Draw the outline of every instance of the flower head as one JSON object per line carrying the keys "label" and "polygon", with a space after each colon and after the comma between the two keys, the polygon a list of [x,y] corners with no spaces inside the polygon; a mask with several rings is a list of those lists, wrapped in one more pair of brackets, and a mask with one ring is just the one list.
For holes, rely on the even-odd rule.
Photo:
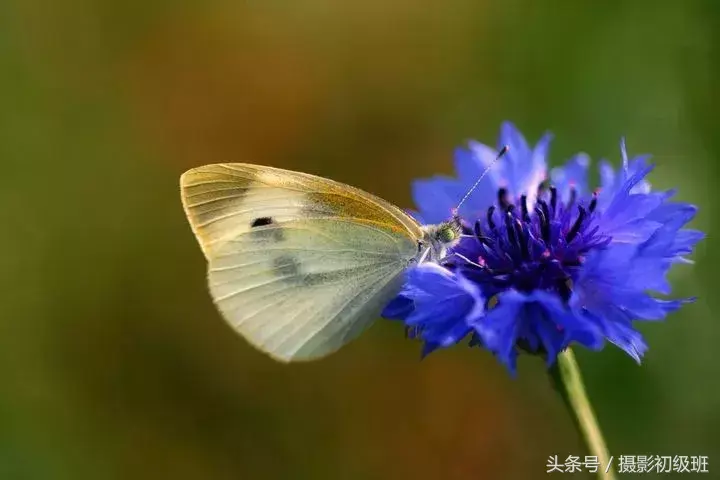
{"label": "flower head", "polygon": [[[496,163],[485,181],[459,209],[464,235],[439,265],[424,263],[410,269],[404,289],[383,312],[385,318],[402,319],[413,334],[425,342],[424,353],[455,344],[470,333],[470,344],[485,347],[514,372],[517,354],[522,350],[545,356],[550,365],[559,353],[573,342],[598,350],[607,339],[639,361],[647,347],[632,323],[637,320],[659,320],[692,299],[672,300],[659,299],[649,293],[669,294],[670,288],[665,277],[672,264],[683,261],[704,234],[682,228],[697,212],[693,205],[669,201],[675,192],[653,192],[645,178],[652,169],[646,155],[628,159],[623,141],[620,148],[624,166],[616,173],[607,162],[601,162],[601,189],[593,191],[586,185],[590,158],[584,154],[576,155],[562,167],[553,169],[548,182],[546,157],[551,137],[547,134],[532,148],[510,122],[502,126],[499,144],[510,146],[506,157]],[[467,190],[497,155],[497,149],[473,142],[456,152],[457,178],[437,178],[415,182],[414,193],[419,218],[426,222],[444,221]]]}

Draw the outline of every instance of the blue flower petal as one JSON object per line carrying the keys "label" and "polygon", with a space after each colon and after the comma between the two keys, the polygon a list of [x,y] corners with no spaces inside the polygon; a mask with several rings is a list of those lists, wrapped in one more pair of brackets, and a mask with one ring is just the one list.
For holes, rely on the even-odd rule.
{"label": "blue flower petal", "polygon": [[496,355],[498,359],[514,372],[515,349],[520,325],[517,319],[524,304],[522,297],[519,293],[512,291],[506,293],[495,308],[488,311],[486,315],[474,323],[474,329],[482,340],[482,345]]}
{"label": "blue flower petal", "polygon": [[[498,152],[482,144],[475,142],[469,142],[469,148],[456,148],[455,157],[455,164],[458,175],[461,194],[456,203],[460,201],[481,176],[486,169],[497,157]],[[481,187],[476,188],[463,204],[458,213],[465,218],[473,218],[482,214],[494,201],[496,197],[498,173],[496,167],[488,171]]]}
{"label": "blue flower petal", "polygon": [[465,218],[474,218],[483,214],[496,200],[498,188],[506,188],[510,197],[517,197],[526,193],[528,206],[531,210],[534,206],[538,189],[547,176],[547,167],[546,158],[551,138],[550,134],[544,135],[534,148],[530,148],[521,133],[511,123],[507,122],[502,125],[498,150],[477,142],[470,141],[467,148],[458,148],[455,152],[455,165],[458,179],[438,176],[430,179],[414,181],[412,188],[414,201],[419,211],[419,216],[429,223],[439,223],[448,219],[461,200],[497,157],[499,149],[508,144],[509,150],[501,161],[496,162],[487,174],[483,184],[478,186],[460,207],[459,214]]}
{"label": "blue flower petal", "polygon": [[[600,192],[598,203],[601,210],[606,208],[610,202],[622,187],[630,179],[638,174],[652,168],[648,165],[649,155],[642,155],[634,157],[632,160],[628,159],[624,141],[621,142],[621,153],[623,161],[623,165],[617,173],[608,161],[602,159],[599,163],[600,181]],[[644,177],[647,173],[639,180],[634,182],[627,192],[630,194],[646,194],[651,192],[651,186]]]}
{"label": "blue flower petal", "polygon": [[496,355],[498,359],[512,370],[516,352],[514,351],[519,342],[525,342],[533,349],[541,344],[547,356],[548,365],[553,363],[558,353],[575,341],[592,349],[599,349],[603,344],[601,332],[594,324],[563,305],[559,297],[550,293],[537,290],[528,294],[522,293],[515,290],[509,290],[498,295],[497,305],[474,323],[474,328],[481,340],[481,344]]}
{"label": "blue flower petal", "polygon": [[692,253],[692,249],[697,243],[705,238],[705,233],[701,231],[688,229],[684,229],[677,232],[671,247],[669,248],[669,252],[673,257],[673,261],[687,261],[683,257],[684,255],[688,255]]}
{"label": "blue flower petal", "polygon": [[612,166],[608,161],[603,159],[599,162],[600,184],[601,191],[610,199],[614,189],[616,176],[616,172]]}
{"label": "blue flower petal", "polygon": [[411,299],[402,295],[398,295],[387,305],[385,307],[381,314],[382,317],[389,319],[398,319],[403,320],[409,316],[414,311],[415,307],[414,301]]}
{"label": "blue flower petal", "polygon": [[612,243],[626,243],[637,244],[646,240],[663,224],[650,219],[650,214],[662,206],[668,194],[660,193],[643,194],[639,193],[635,194],[631,193],[633,189],[653,167],[647,167],[631,175],[618,189],[607,207],[600,213],[599,225],[603,234],[612,237]]}
{"label": "blue flower petal", "polygon": [[552,136],[548,134],[544,135],[535,147],[531,150],[523,136],[512,123],[506,122],[502,125],[498,149],[506,145],[510,148],[503,158],[497,165],[498,174],[497,179],[498,186],[507,188],[510,195],[518,198],[522,194],[527,194],[529,207],[534,207],[535,196],[540,185],[547,177],[547,168],[546,157]]}
{"label": "blue flower petal", "polygon": [[629,325],[629,321],[613,321],[609,322],[598,318],[597,322],[603,326],[603,332],[609,341],[620,348],[633,358],[640,365],[641,359],[648,347],[640,333],[635,330]]}
{"label": "blue flower petal", "polygon": [[484,307],[484,301],[477,286],[442,267],[433,263],[424,263],[408,270],[407,275],[408,280],[400,295],[387,306],[383,313],[383,317],[404,320],[405,324],[418,332],[417,336],[426,342],[424,350],[426,354],[440,347],[447,347],[455,344],[471,332],[470,323],[482,314]]}
{"label": "blue flower petal", "polygon": [[639,364],[648,347],[640,333],[628,326],[620,324],[613,324],[606,332],[609,341],[619,347],[629,355]]}
{"label": "blue flower petal", "polygon": [[702,232],[691,230],[681,230],[687,223],[693,219],[697,212],[697,207],[691,205],[681,204],[663,217],[664,225],[656,230],[653,234],[641,247],[641,253],[646,256],[654,256],[660,258],[671,258],[690,253],[692,246],[705,236]]}
{"label": "blue flower petal", "polygon": [[445,177],[435,177],[428,180],[416,180],[412,185],[412,196],[419,211],[418,214],[429,224],[439,223],[445,221],[452,216],[452,212],[462,196],[461,190],[456,181]]}
{"label": "blue flower petal", "polygon": [[579,153],[573,157],[563,166],[552,169],[551,174],[552,183],[557,189],[562,199],[568,201],[570,197],[570,191],[574,188],[578,196],[582,196],[588,193],[588,184],[587,179],[590,162],[590,157],[584,153]]}

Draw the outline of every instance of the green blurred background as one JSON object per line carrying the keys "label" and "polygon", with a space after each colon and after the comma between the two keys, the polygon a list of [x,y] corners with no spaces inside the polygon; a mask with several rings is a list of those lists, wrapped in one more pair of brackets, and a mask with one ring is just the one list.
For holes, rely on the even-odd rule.
{"label": "green blurred background", "polygon": [[205,262],[182,213],[177,178],[186,169],[206,163],[241,161],[299,169],[356,185],[410,208],[410,179],[452,171],[452,149],[471,137],[494,145],[501,121],[512,119],[533,143],[547,129],[556,134],[550,155],[555,165],[579,150],[619,163],[618,138],[626,134],[630,153],[652,152],[659,167],[650,179],[658,188],[680,187],[679,198],[702,207],[693,226],[710,233],[695,253],[695,266],[679,266],[671,275],[677,295],[698,295],[700,300],[662,324],[641,325],[651,347],[642,368],[615,348],[578,355],[612,454],[709,455],[710,472],[720,472],[720,365],[715,354],[720,336],[715,316],[720,300],[713,292],[718,260],[713,224],[718,203],[720,32],[720,4],[716,1],[505,1],[230,0],[3,0],[0,4],[0,161],[2,166],[0,332],[0,479],[413,479],[544,478],[548,455],[586,455],[581,441],[538,360],[523,358],[515,380],[485,351],[458,348],[438,352],[419,363],[419,344],[405,340],[400,325],[381,321],[357,341],[323,362],[280,366],[248,346],[219,318],[205,289]]}

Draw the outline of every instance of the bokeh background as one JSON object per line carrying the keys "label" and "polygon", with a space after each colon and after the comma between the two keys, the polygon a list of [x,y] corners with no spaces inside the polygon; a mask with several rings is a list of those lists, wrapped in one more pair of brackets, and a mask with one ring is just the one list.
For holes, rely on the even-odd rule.
{"label": "bokeh background", "polygon": [[401,325],[382,321],[343,351],[320,362],[283,367],[250,348],[220,320],[205,289],[205,263],[182,213],[177,179],[184,170],[205,163],[243,161],[299,169],[356,185],[410,208],[410,180],[452,170],[452,150],[471,137],[494,145],[502,120],[513,120],[533,143],[548,129],[556,135],[550,154],[555,165],[581,150],[619,163],[618,138],[626,134],[630,153],[653,153],[659,166],[651,179],[658,188],[680,187],[679,198],[702,207],[693,225],[710,233],[694,254],[696,265],[676,267],[671,276],[678,295],[698,295],[700,299],[663,323],[641,325],[651,347],[642,367],[611,346],[599,354],[577,352],[612,454],[709,455],[710,472],[720,472],[720,379],[717,277],[716,218],[720,148],[720,3],[713,1],[448,0],[444,1],[316,0],[3,0],[0,4],[0,271],[0,478],[9,480],[202,479],[544,479],[548,455],[586,455],[581,441],[538,360],[523,358],[515,380],[486,352],[461,348],[438,352],[419,362],[419,345],[404,339]]}

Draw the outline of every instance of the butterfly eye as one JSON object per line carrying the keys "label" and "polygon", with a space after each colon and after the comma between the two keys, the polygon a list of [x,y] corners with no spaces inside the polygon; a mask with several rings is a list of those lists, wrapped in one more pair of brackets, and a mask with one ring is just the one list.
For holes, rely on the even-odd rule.
{"label": "butterfly eye", "polygon": [[457,237],[457,233],[452,227],[448,226],[444,226],[437,232],[438,240],[443,243],[449,243],[454,241]]}

